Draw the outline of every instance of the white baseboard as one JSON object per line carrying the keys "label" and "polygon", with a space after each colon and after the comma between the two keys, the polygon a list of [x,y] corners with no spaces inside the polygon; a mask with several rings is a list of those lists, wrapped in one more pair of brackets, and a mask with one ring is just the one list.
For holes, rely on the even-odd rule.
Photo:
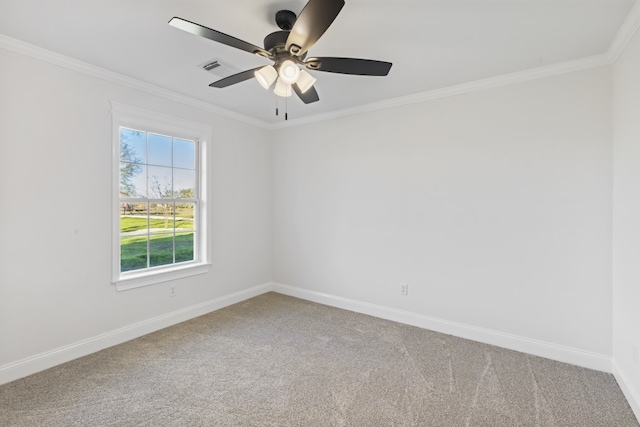
{"label": "white baseboard", "polygon": [[[276,283],[266,283],[257,286],[175,311],[140,322],[84,340],[61,347],[14,362],[0,366],[0,385],[75,359],[156,331],[271,291],[322,304],[352,311],[493,345],[609,373],[613,372],[611,357],[578,349],[446,320],[406,311]],[[616,376],[637,416],[640,399],[637,392],[619,371]]]}
{"label": "white baseboard", "polygon": [[207,301],[165,314],[87,339],[64,346],[14,362],[0,366],[0,384],[6,383],[104,349],[156,331],[246,300],[272,290],[272,283],[267,283]]}
{"label": "white baseboard", "polygon": [[611,356],[586,351],[579,349],[492,330],[387,307],[356,300],[350,299],[281,284],[273,283],[273,291],[283,294],[331,306],[422,328],[513,350],[608,373],[612,373]]}
{"label": "white baseboard", "polygon": [[625,374],[617,363],[614,358],[612,364],[613,369],[613,373],[621,389],[634,413],[637,419],[640,421],[640,390],[637,389],[629,379],[627,375]]}

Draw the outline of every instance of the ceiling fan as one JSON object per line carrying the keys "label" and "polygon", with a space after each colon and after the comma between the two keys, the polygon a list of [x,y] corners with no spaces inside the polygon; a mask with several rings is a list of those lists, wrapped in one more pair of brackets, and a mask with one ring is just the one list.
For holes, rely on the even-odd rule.
{"label": "ceiling fan", "polygon": [[313,85],[317,80],[300,66],[305,67],[310,70],[354,75],[375,76],[386,76],[389,72],[392,64],[388,62],[364,59],[332,57],[306,57],[308,51],[318,40],[333,22],[345,4],[344,0],[309,0],[299,15],[287,10],[282,10],[276,13],[276,22],[281,30],[267,35],[264,40],[264,49],[221,32],[178,17],[173,18],[168,22],[171,26],[208,39],[273,60],[274,64],[247,70],[227,77],[210,84],[213,88],[224,88],[254,78],[267,90],[276,82],[274,91],[277,96],[288,97],[292,95],[292,91],[306,104],[318,101],[319,97]]}

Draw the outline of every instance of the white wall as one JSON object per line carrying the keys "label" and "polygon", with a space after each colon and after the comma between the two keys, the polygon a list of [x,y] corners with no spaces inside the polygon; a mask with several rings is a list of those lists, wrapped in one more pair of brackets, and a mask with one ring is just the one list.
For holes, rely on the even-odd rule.
{"label": "white wall", "polygon": [[636,34],[614,66],[614,133],[613,240],[613,350],[614,368],[637,415],[640,419],[640,364],[632,359],[632,345],[637,346],[640,352],[640,34]]}
{"label": "white wall", "polygon": [[[270,251],[270,138],[266,130],[219,116],[143,92],[0,49],[0,301],[0,367],[48,351],[270,281],[271,268]],[[170,299],[167,283],[118,293],[111,284],[111,154],[112,146],[110,104],[112,100],[214,126],[211,212],[213,265],[209,273],[175,282],[177,295]]]}
{"label": "white wall", "polygon": [[[597,68],[454,97],[281,130],[276,132],[273,156],[274,281],[312,291],[388,307],[566,347],[608,359],[611,354],[611,287],[612,109],[611,66]],[[409,284],[409,297],[399,296],[399,282]]]}

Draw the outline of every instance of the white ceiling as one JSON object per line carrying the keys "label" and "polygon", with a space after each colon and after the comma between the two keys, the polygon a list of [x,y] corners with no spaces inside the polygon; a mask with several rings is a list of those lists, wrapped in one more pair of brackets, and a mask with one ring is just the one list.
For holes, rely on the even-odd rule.
{"label": "white ceiling", "polygon": [[[392,62],[393,66],[388,77],[365,77],[315,72],[320,102],[305,105],[294,96],[288,102],[289,117],[295,119],[331,112],[482,79],[605,53],[633,4],[633,0],[345,0],[346,4],[331,27],[310,51],[310,56],[331,56],[373,59]],[[0,33],[236,112],[269,123],[284,120],[275,116],[275,94],[261,88],[254,79],[223,89],[209,88],[208,84],[220,78],[196,67],[206,61],[216,57],[238,71],[268,64],[267,60],[170,27],[167,23],[172,16],[179,16],[260,46],[265,35],[278,30],[274,20],[275,11],[286,8],[299,14],[306,2],[301,0],[148,0],[0,0]]]}

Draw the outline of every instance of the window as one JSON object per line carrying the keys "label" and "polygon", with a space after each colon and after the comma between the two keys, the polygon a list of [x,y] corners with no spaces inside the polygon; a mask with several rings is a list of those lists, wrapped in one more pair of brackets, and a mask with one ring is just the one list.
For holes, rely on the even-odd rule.
{"label": "window", "polygon": [[113,102],[114,186],[114,252],[113,280],[119,291],[206,272],[209,264],[208,253],[206,202],[206,190],[207,142],[211,134],[210,127]]}

